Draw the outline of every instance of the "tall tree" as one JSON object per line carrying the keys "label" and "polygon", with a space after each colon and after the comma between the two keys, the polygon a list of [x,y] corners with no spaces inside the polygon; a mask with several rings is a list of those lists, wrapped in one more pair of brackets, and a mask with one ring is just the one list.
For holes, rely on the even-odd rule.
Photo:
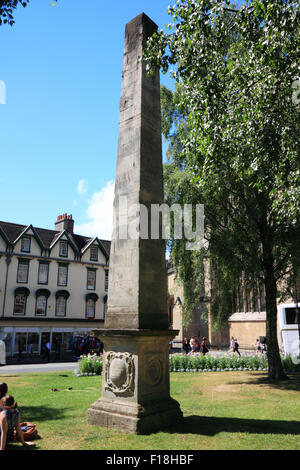
{"label": "tall tree", "polygon": [[290,274],[295,263],[294,255],[299,237],[299,203],[300,199],[299,176],[299,100],[295,98],[294,84],[299,74],[299,40],[300,4],[290,0],[259,0],[247,1],[238,9],[230,6],[230,2],[218,0],[179,0],[168,10],[176,22],[170,26],[170,34],[160,31],[150,39],[145,57],[151,68],[154,64],[166,72],[170,66],[176,66],[173,75],[180,85],[178,96],[179,109],[186,112],[185,126],[186,136],[180,135],[180,156],[177,160],[177,167],[189,182],[188,194],[197,196],[205,206],[206,228],[217,259],[235,272],[242,269],[255,277],[263,276],[266,294],[268,357],[270,379],[284,378],[277,339],[277,309],[278,281]]}

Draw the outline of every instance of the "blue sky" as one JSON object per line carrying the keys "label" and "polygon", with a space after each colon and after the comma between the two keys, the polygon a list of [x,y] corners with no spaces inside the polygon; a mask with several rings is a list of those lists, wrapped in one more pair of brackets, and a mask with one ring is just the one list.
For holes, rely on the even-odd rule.
{"label": "blue sky", "polygon": [[[64,213],[72,214],[75,221],[75,232],[110,239],[113,189],[117,151],[119,107],[125,24],[143,11],[162,28],[173,20],[167,12],[171,0],[115,0],[110,3],[99,0],[59,0],[54,6],[52,0],[32,0],[27,8],[18,7],[15,13],[15,26],[0,26],[0,79],[6,86],[6,104],[0,104],[1,156],[0,189],[0,220],[52,229],[57,216]],[[172,81],[162,74],[161,82],[172,88]]]}

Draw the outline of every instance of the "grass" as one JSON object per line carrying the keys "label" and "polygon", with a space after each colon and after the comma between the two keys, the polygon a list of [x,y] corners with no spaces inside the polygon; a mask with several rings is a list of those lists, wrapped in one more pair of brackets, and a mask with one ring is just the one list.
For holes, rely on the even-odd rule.
{"label": "grass", "polygon": [[[300,375],[289,375],[289,380],[276,383],[269,380],[266,372],[231,372],[171,373],[171,396],[179,402],[184,415],[181,425],[172,426],[166,431],[146,436],[139,436],[86,424],[88,407],[101,396],[101,376],[76,377],[72,372],[31,373],[16,375],[1,375],[0,380],[8,383],[9,391],[18,402],[22,420],[36,422],[41,439],[36,441],[36,449],[41,450],[204,450],[300,450],[300,402],[299,398],[300,382]],[[11,443],[7,449],[28,451],[17,443]],[[52,391],[55,387],[59,391]]]}

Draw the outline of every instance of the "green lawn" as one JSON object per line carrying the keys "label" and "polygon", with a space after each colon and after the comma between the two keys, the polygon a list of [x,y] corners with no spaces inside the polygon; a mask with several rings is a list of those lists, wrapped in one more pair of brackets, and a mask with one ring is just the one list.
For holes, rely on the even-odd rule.
{"label": "green lawn", "polygon": [[[161,432],[146,436],[127,434],[87,424],[87,409],[101,394],[101,376],[77,377],[71,371],[50,373],[10,375],[0,375],[0,382],[5,381],[9,387],[9,393],[13,395],[19,404],[21,419],[36,422],[41,438],[36,441],[36,448],[42,450],[225,450],[300,450],[300,375],[289,375],[290,380],[274,384],[268,380],[266,372],[231,372],[171,373],[171,396],[179,402],[184,415],[181,425],[171,426],[167,432]],[[8,449],[27,451],[18,444],[9,444]],[[51,391],[54,387],[59,391]]]}

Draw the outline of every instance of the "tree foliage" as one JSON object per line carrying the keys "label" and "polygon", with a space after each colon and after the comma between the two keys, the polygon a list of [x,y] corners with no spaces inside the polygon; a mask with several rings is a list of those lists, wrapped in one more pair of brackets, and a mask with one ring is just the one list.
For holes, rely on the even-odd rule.
{"label": "tree foliage", "polygon": [[0,25],[5,24],[9,24],[11,27],[15,23],[13,15],[14,11],[17,7],[19,4],[26,8],[27,4],[28,6],[29,0],[0,0]]}
{"label": "tree foliage", "polygon": [[[14,10],[20,5],[24,7],[25,7],[29,4],[30,0],[0,0],[0,25],[5,24],[9,24],[7,25],[13,26],[15,22],[14,19]],[[52,0],[56,2],[58,1],[56,0]]]}
{"label": "tree foliage", "polygon": [[[169,25],[170,33],[158,32],[150,40],[144,57],[150,68],[155,65],[166,71],[173,66],[172,73],[178,84],[176,92],[177,112],[171,106],[169,117],[174,116],[175,129],[171,141],[171,168],[165,171],[172,176],[170,184],[175,197],[196,199],[205,205],[206,231],[216,264],[228,267],[221,275],[229,286],[230,271],[235,275],[243,269],[253,278],[263,276],[266,289],[267,333],[269,348],[269,373],[273,378],[283,376],[278,350],[276,329],[278,281],[289,274],[295,262],[299,229],[300,190],[299,185],[299,100],[295,98],[294,84],[299,75],[300,57],[299,30],[300,8],[298,3],[290,0],[255,0],[246,2],[239,8],[232,7],[229,2],[218,0],[179,0],[168,10],[175,22]],[[191,271],[191,258],[186,251],[179,258],[178,266],[186,266]],[[172,125],[167,125],[166,129],[172,132]]]}

